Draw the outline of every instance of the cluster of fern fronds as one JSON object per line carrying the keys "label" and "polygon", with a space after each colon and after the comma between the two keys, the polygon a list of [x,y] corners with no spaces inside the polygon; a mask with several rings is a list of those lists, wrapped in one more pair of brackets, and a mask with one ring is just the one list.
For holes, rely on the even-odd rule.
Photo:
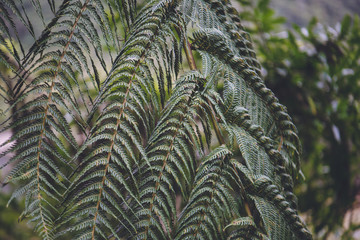
{"label": "cluster of fern fronds", "polygon": [[[0,155],[9,159],[4,166],[11,166],[11,170],[2,184],[15,183],[16,188],[10,200],[20,197],[25,197],[25,208],[19,219],[27,219],[42,238],[107,239],[311,239],[311,235],[300,219],[297,210],[297,200],[293,192],[293,181],[299,174],[300,145],[295,128],[285,108],[263,82],[259,65],[248,34],[243,28],[237,13],[228,0],[156,0],[141,2],[134,0],[99,0],[27,1],[1,0],[0,5],[0,94],[9,105],[6,112],[12,114],[1,126],[1,132],[12,131],[11,137],[2,144],[10,147]],[[29,46],[24,40],[24,33],[33,42]],[[31,17],[28,9],[32,9],[37,14]]]}

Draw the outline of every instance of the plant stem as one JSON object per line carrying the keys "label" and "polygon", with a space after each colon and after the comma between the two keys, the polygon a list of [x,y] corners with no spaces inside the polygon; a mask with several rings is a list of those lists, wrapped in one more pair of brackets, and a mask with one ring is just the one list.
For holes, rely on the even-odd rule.
{"label": "plant stem", "polygon": [[185,36],[184,38],[184,46],[183,46],[184,48],[188,63],[191,70],[197,70],[197,68],[196,64],[195,59],[192,53],[191,46],[187,38]]}

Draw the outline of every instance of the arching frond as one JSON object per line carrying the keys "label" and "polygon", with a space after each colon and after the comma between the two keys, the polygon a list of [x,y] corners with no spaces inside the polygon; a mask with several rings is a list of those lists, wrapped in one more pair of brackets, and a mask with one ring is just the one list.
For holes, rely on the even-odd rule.
{"label": "arching frond", "polygon": [[223,229],[231,218],[236,215],[239,208],[236,204],[242,204],[235,200],[234,190],[232,187],[236,181],[234,171],[229,161],[232,154],[225,146],[220,146],[214,150],[202,161],[195,177],[194,186],[189,199],[180,216],[175,239],[224,239],[224,234]]}
{"label": "arching frond", "polygon": [[[78,144],[72,132],[78,127],[85,134],[86,123],[83,118],[94,95],[100,85],[99,74],[106,72],[108,67],[104,60],[104,55],[111,57],[111,51],[104,52],[103,40],[109,50],[111,45],[120,48],[115,33],[105,12],[105,3],[101,1],[72,1],[64,0],[55,11],[56,6],[49,1],[55,16],[50,22],[46,23],[41,12],[41,4],[37,1],[33,1],[35,9],[43,23],[44,29],[38,38],[22,2],[15,2],[11,0],[7,0],[1,3],[3,9],[0,23],[3,29],[0,40],[9,55],[15,59],[15,63],[4,61],[15,76],[14,80],[6,80],[10,91],[9,98],[13,103],[7,111],[13,110],[13,121],[1,130],[14,129],[13,136],[3,144],[10,144],[14,146],[0,156],[5,156],[15,153],[7,163],[17,163],[5,180],[4,184],[20,180],[24,184],[15,191],[11,199],[24,195],[26,196],[26,206],[21,218],[29,218],[34,222],[37,229],[45,239],[51,239],[53,235],[54,222],[59,214],[57,207],[62,200],[62,194],[66,189],[69,182],[66,176],[70,169],[68,162],[78,148]],[[15,38],[19,38],[15,24],[14,16],[26,27],[36,42],[26,50],[19,40],[22,57],[18,53],[17,48],[8,27],[15,27]],[[95,53],[96,58],[90,58],[91,52]]]}
{"label": "arching frond", "polygon": [[181,198],[188,199],[189,189],[192,184],[196,165],[196,155],[203,151],[203,145],[198,124],[203,123],[202,127],[208,135],[208,124],[205,117],[210,114],[200,90],[204,83],[201,75],[197,72],[190,72],[178,80],[173,93],[166,106],[159,121],[150,138],[146,150],[149,162],[143,162],[141,167],[140,180],[140,198],[141,206],[137,211],[136,216],[139,220],[137,224],[138,233],[137,238],[144,239],[148,238],[155,239],[162,239],[170,236],[174,224],[176,220],[176,214],[175,199],[178,191]]}
{"label": "arching frond", "polygon": [[[156,116],[151,113],[152,109],[160,110],[161,106],[155,88],[160,89],[160,97],[164,102],[166,80],[171,81],[171,72],[165,72],[163,68],[175,71],[169,66],[173,66],[166,56],[162,59],[154,59],[160,53],[165,53],[165,44],[176,39],[171,30],[172,5],[165,9],[154,10],[154,5],[149,4],[134,21],[134,30],[121,51],[95,102],[95,107],[91,114],[95,114],[96,107],[106,104],[90,133],[89,137],[77,155],[80,164],[75,173],[76,175],[66,195],[70,209],[65,218],[66,220],[79,219],[69,230],[77,232],[77,238],[101,239],[110,234],[119,238],[118,226],[125,228],[127,234],[134,235],[136,229],[127,212],[132,212],[132,201],[138,201],[138,186],[134,174],[142,164],[139,159],[144,159],[145,165],[150,164],[143,143],[148,141],[148,134],[152,131]],[[175,41],[174,49],[177,46]]]}
{"label": "arching frond", "polygon": [[256,57],[249,34],[244,30],[237,13],[236,9],[231,6],[230,1],[206,0],[184,0],[180,8],[184,14],[184,18],[193,25],[197,29],[216,29],[222,33],[226,44],[231,50],[235,54],[241,55],[250,68],[257,72],[260,76],[260,65]]}
{"label": "arching frond", "polygon": [[[299,140],[296,134],[296,129],[289,116],[286,111],[286,108],[278,102],[278,100],[271,91],[266,87],[258,74],[248,66],[241,56],[233,53],[226,44],[223,35],[220,31],[213,29],[207,29],[205,30],[200,30],[194,33],[195,40],[195,44],[199,50],[205,51],[211,54],[219,60],[222,64],[226,65],[231,72],[235,74],[235,80],[240,82],[246,86],[237,87],[237,90],[246,89],[251,89],[252,93],[245,96],[251,99],[245,99],[246,103],[255,109],[255,111],[252,118],[259,122],[266,133],[270,132],[274,124],[276,127],[275,133],[270,136],[275,139],[277,135],[282,139],[279,144],[282,148],[286,149],[285,153],[287,156],[288,161],[287,166],[291,172],[296,175],[299,164],[299,157],[300,145]],[[225,86],[232,87],[234,83]],[[283,146],[284,141],[288,145]],[[269,112],[264,114],[260,111]],[[242,106],[247,108],[250,106]],[[293,158],[293,162],[289,160]]]}
{"label": "arching frond", "polygon": [[304,227],[304,223],[301,221],[296,209],[292,208],[291,204],[289,203],[281,193],[278,186],[275,185],[270,178],[263,176],[255,176],[254,181],[254,196],[252,198],[263,219],[270,239],[311,239],[311,235],[309,231]]}
{"label": "arching frond", "polygon": [[[4,130],[11,128],[15,130],[11,138],[6,143],[17,143],[2,155],[16,153],[7,163],[17,162],[16,166],[5,179],[5,183],[21,180],[24,184],[14,192],[12,198],[26,195],[26,205],[22,217],[30,217],[35,223],[36,228],[45,239],[51,239],[53,234],[54,221],[58,213],[56,207],[61,199],[62,192],[66,189],[67,180],[62,170],[68,168],[67,163],[71,156],[71,152],[77,149],[77,143],[70,127],[70,123],[64,116],[66,112],[75,119],[75,115],[81,116],[78,110],[79,106],[76,99],[74,99],[73,86],[79,85],[72,69],[68,62],[71,58],[70,46],[79,20],[86,5],[85,3],[72,22],[72,30],[65,35],[63,41],[53,39],[52,44],[59,44],[55,48],[40,56],[36,60],[26,71],[30,71],[30,75],[25,71],[24,77],[20,78],[13,89],[14,93],[21,94],[13,105],[14,112],[13,116],[14,120]],[[25,102],[22,106],[17,105],[21,101]],[[12,6],[11,1],[6,2]],[[55,31],[51,36],[56,35]]]}

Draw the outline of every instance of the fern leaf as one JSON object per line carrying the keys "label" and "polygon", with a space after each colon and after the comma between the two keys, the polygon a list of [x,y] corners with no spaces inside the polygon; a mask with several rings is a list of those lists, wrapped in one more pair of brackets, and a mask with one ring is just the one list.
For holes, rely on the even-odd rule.
{"label": "fern leaf", "polygon": [[[59,214],[56,207],[62,199],[62,194],[66,188],[65,182],[66,178],[64,169],[69,168],[68,162],[72,156],[72,152],[77,150],[77,144],[68,120],[63,117],[66,112],[75,119],[80,116],[78,101],[74,97],[73,86],[79,86],[75,72],[83,72],[82,62],[77,58],[82,54],[72,54],[75,49],[73,39],[78,36],[78,27],[90,1],[86,1],[83,5],[76,4],[72,5],[76,11],[71,11],[60,9],[64,19],[67,13],[73,21],[68,31],[56,31],[57,23],[53,27],[52,31],[47,36],[44,47],[52,46],[56,48],[40,56],[34,62],[28,61],[27,70],[30,74],[25,73],[24,78],[19,78],[15,90],[20,96],[10,109],[14,109],[14,120],[7,128],[18,129],[6,143],[21,143],[3,154],[8,154],[16,151],[14,156],[8,162],[18,162],[5,181],[5,184],[17,180],[21,180],[23,184],[19,191],[15,191],[12,198],[26,195],[26,206],[21,218],[29,217],[36,225],[36,230],[40,232],[44,239],[52,239],[54,235],[54,222]],[[14,11],[19,13],[11,1],[7,1],[8,6]],[[25,100],[25,104],[18,107],[18,102]],[[86,128],[78,120],[81,129]],[[61,38],[56,38],[61,32]],[[75,117],[74,112],[79,114]]]}
{"label": "fern leaf", "polygon": [[[252,68],[248,66],[240,56],[236,55],[227,47],[222,33],[217,30],[211,29],[206,30],[200,30],[194,34],[195,38],[199,43],[198,48],[212,54],[224,62],[228,63],[230,70],[234,72],[238,75],[235,79],[243,79],[245,85],[252,90],[258,100],[253,104],[265,104],[265,106],[259,106],[255,105],[256,111],[264,110],[265,111],[269,111],[273,120],[260,118],[255,115],[252,119],[257,119],[267,124],[260,124],[260,126],[264,127],[265,132],[268,132],[272,125],[273,121],[277,126],[280,136],[292,143],[293,148],[287,149],[289,157],[294,155],[294,162],[288,161],[288,167],[294,175],[299,165],[299,157],[300,145],[299,140],[296,134],[296,129],[289,116],[286,111],[285,107],[280,104],[277,99],[270,90],[266,88],[261,79]],[[252,103],[247,100],[247,104]],[[271,137],[273,138],[277,135]]]}
{"label": "fern leaf", "polygon": [[[193,181],[192,177],[194,174],[196,161],[195,154],[195,146],[201,150],[201,136],[194,130],[196,123],[193,118],[195,111],[200,119],[209,112],[205,109],[202,111],[200,106],[205,102],[197,94],[196,90],[199,83],[198,80],[201,76],[198,72],[191,72],[178,80],[174,93],[169,100],[159,121],[150,138],[146,150],[150,167],[144,162],[141,167],[140,184],[140,201],[142,206],[137,212],[137,216],[139,220],[137,224],[139,238],[146,238],[150,237],[155,239],[164,236],[169,235],[176,217],[175,198],[177,189],[180,189],[181,196],[186,199],[188,198],[189,187]],[[163,231],[162,224],[165,228]]]}
{"label": "fern leaf", "polygon": [[[158,49],[163,47],[163,39],[168,35],[165,30],[170,23],[165,21],[171,13],[162,11],[162,9],[149,13],[152,8],[150,4],[144,12],[140,13],[134,23],[137,28],[130,36],[116,60],[112,69],[104,83],[91,114],[95,114],[99,105],[107,102],[102,114],[98,117],[89,137],[77,155],[80,165],[75,172],[76,176],[66,195],[68,201],[67,205],[73,206],[64,216],[65,222],[74,218],[80,219],[74,226],[67,229],[77,233],[78,239],[86,236],[92,239],[98,238],[102,239],[109,234],[119,237],[118,227],[124,228],[126,233],[131,235],[135,232],[135,227],[127,216],[132,212],[134,202],[138,202],[138,187],[133,172],[141,165],[138,159],[143,158],[146,164],[148,158],[142,143],[147,140],[147,133],[152,131],[153,117],[147,110],[154,107],[159,109],[159,105],[155,90],[155,81],[149,69],[153,63],[153,57]],[[159,61],[159,65],[164,64]]]}
{"label": "fern leaf", "polygon": [[232,187],[235,174],[229,162],[229,157],[233,154],[224,146],[220,146],[211,152],[202,162],[195,177],[194,186],[188,202],[180,216],[175,239],[224,239],[223,229],[228,218],[233,216],[238,207],[234,205],[235,201]]}

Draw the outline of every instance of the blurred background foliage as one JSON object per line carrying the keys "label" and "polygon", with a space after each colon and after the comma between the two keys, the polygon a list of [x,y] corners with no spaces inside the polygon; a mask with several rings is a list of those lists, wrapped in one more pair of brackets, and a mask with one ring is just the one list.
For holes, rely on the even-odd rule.
{"label": "blurred background foliage", "polygon": [[7,208],[7,203],[11,195],[7,193],[4,190],[0,192],[0,240],[18,240],[22,239],[31,240],[41,240],[27,225],[25,221],[18,223],[18,218],[21,214],[19,210],[24,208],[24,201],[13,201]]}
{"label": "blurred background foliage", "polygon": [[309,22],[309,18],[310,20],[315,15],[319,21],[327,25],[332,26],[336,25],[346,14],[360,13],[359,0],[271,0],[269,6],[276,10],[277,15],[286,17],[287,21],[286,25],[290,27],[292,23],[302,26],[306,26]]}
{"label": "blurred background foliage", "polygon": [[[360,239],[360,211],[360,135],[360,82],[358,78],[360,74],[360,21],[356,11],[360,11],[358,0],[296,0],[238,0],[233,2],[239,10],[245,26],[252,36],[258,56],[263,66],[262,72],[267,85],[287,108],[299,131],[299,135],[303,145],[302,168],[305,180],[299,179],[296,191],[299,201],[300,211],[307,224],[314,234],[314,239]],[[22,203],[21,201],[14,201],[6,209],[6,203],[10,197],[8,189],[2,188],[0,192],[0,239],[8,240],[23,239],[39,239],[25,223],[17,223]],[[4,105],[0,103],[2,110]]]}

